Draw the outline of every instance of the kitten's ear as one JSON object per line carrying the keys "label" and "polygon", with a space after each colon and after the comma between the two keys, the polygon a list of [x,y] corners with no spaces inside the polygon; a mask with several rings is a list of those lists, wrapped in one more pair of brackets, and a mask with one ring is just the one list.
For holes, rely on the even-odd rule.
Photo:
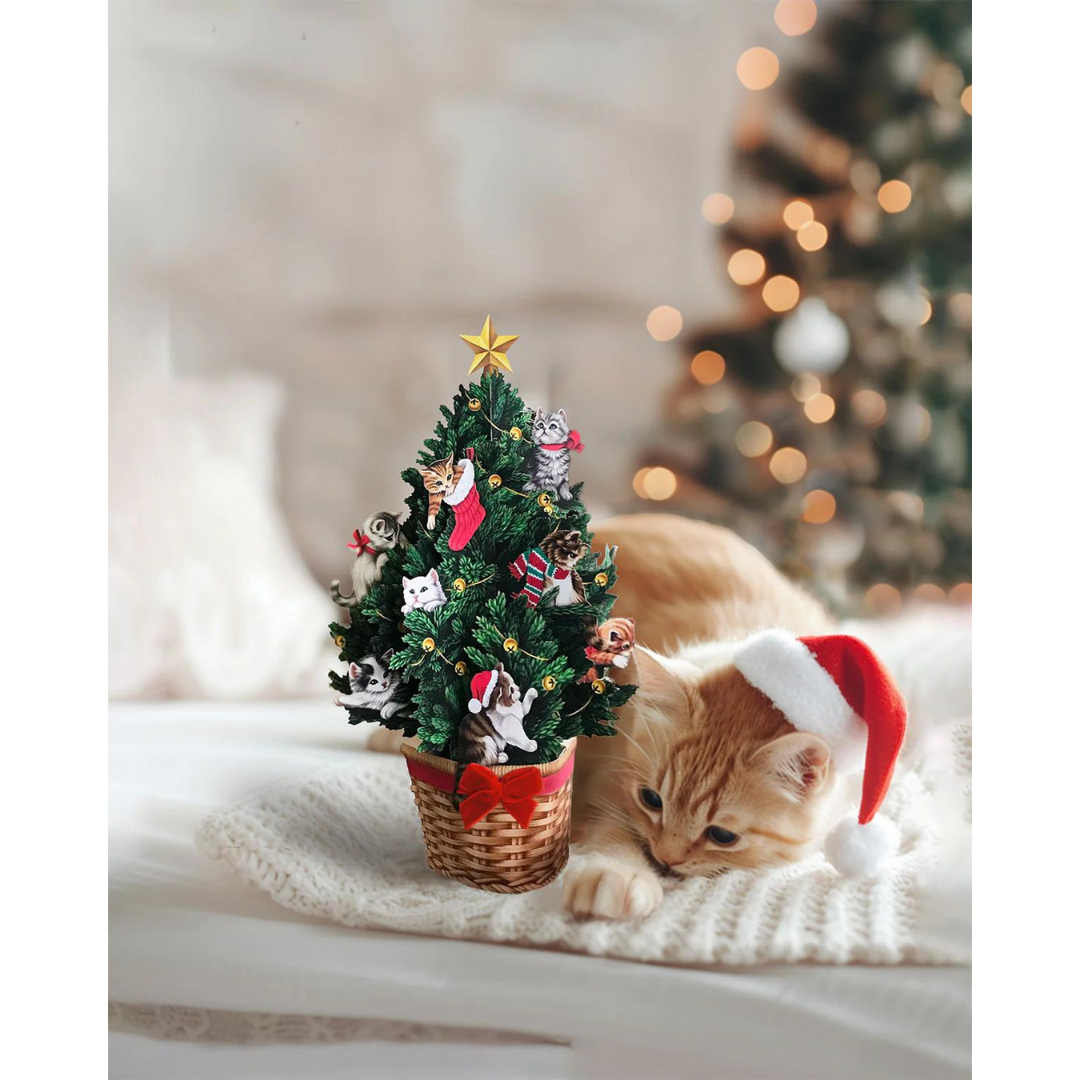
{"label": "kitten's ear", "polygon": [[359,677],[359,670],[358,666],[355,662],[351,662],[349,666],[349,675],[353,677]]}
{"label": "kitten's ear", "polygon": [[677,719],[686,715],[689,703],[685,684],[690,675],[682,670],[684,665],[664,657],[640,645],[634,652],[629,667],[612,672],[612,676],[616,681],[637,684],[639,688],[627,707],[647,708],[651,714],[659,714],[666,718]]}
{"label": "kitten's ear", "polygon": [[410,579],[406,576],[402,576],[402,585],[403,589],[407,589]]}
{"label": "kitten's ear", "polygon": [[384,667],[388,665],[393,655],[393,649],[387,649],[379,658],[380,662]]}
{"label": "kitten's ear", "polygon": [[566,538],[568,542],[575,543],[580,542],[581,534],[580,530],[573,530],[567,534]]}
{"label": "kitten's ear", "polygon": [[505,670],[504,665],[501,660],[497,665],[496,669],[501,675]]}
{"label": "kitten's ear", "polygon": [[560,409],[557,415],[564,421],[568,420],[565,411],[562,409]]}
{"label": "kitten's ear", "polygon": [[774,739],[754,753],[751,760],[759,759],[771,781],[792,801],[801,802],[820,788],[827,775],[831,754],[827,743],[818,736],[804,732],[794,732]]}
{"label": "kitten's ear", "polygon": [[437,583],[439,582],[439,576],[436,568],[433,567],[429,572],[427,576],[430,581]]}

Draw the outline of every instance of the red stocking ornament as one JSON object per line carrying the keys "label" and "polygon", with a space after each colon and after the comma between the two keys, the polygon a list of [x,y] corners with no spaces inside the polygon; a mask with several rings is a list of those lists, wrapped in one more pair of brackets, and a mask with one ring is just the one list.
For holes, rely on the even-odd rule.
{"label": "red stocking ornament", "polygon": [[466,450],[466,457],[457,463],[463,468],[462,474],[452,493],[445,497],[444,502],[452,508],[455,515],[455,525],[448,542],[449,548],[454,551],[461,551],[473,536],[486,515],[486,511],[481,504],[475,481],[475,472],[473,463],[474,451],[471,447]]}

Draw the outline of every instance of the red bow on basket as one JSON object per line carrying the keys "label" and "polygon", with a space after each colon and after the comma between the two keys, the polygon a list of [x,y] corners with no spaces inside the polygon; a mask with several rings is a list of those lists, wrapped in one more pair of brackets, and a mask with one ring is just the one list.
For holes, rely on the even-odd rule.
{"label": "red bow on basket", "polygon": [[464,769],[457,791],[464,796],[459,809],[465,829],[470,829],[485,817],[501,803],[508,813],[523,827],[527,828],[538,805],[535,796],[541,793],[543,783],[540,769],[534,765],[513,770],[500,779],[491,769],[472,762]]}
{"label": "red bow on basket", "polygon": [[355,550],[359,553],[376,554],[375,550],[371,544],[368,534],[361,535],[358,529],[353,532],[353,541],[347,544],[347,548]]}

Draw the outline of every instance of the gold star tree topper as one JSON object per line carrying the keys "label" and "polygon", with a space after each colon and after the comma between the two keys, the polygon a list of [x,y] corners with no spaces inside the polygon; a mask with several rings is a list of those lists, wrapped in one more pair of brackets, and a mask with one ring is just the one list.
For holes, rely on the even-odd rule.
{"label": "gold star tree topper", "polygon": [[469,374],[475,372],[477,368],[483,366],[483,374],[496,371],[502,368],[513,373],[506,354],[512,344],[518,340],[518,335],[498,335],[492,323],[491,317],[488,315],[479,336],[460,335],[461,339],[472,348],[475,354],[469,370]]}

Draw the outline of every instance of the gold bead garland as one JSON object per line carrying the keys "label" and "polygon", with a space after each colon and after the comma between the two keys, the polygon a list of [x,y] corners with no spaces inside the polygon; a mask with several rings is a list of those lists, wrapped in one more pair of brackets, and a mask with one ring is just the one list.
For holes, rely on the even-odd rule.
{"label": "gold bead garland", "polygon": [[468,668],[464,661],[458,661],[455,665],[455,671],[457,675],[464,677],[468,673]]}
{"label": "gold bead garland", "polygon": [[492,474],[488,480],[488,484],[492,489],[496,489],[500,487],[502,483],[502,477],[498,474]]}
{"label": "gold bead garland", "polygon": [[503,644],[504,651],[511,654],[518,651],[519,645],[515,638],[508,637],[504,639]]}
{"label": "gold bead garland", "polygon": [[479,398],[469,398],[468,405],[469,410],[474,412],[478,411],[482,408],[482,404]]}
{"label": "gold bead garland", "polygon": [[609,579],[607,573],[601,572],[594,576],[593,583],[602,587],[607,585]]}
{"label": "gold bead garland", "polygon": [[340,650],[344,649],[346,643],[345,639],[343,635],[338,635],[334,637],[334,642],[337,648]]}
{"label": "gold bead garland", "polygon": [[[514,637],[505,636],[503,642],[504,651],[510,654],[517,652],[521,652],[525,655],[542,662],[547,662],[550,658],[539,656],[521,648],[518,641]],[[503,633],[500,629],[499,633]]]}
{"label": "gold bead garland", "polygon": [[555,689],[557,685],[557,680],[551,675],[546,675],[542,680],[542,686],[544,690],[549,692]]}
{"label": "gold bead garland", "polygon": [[542,492],[537,495],[537,501],[539,506],[546,508],[550,507],[552,504],[552,498],[548,492]]}

